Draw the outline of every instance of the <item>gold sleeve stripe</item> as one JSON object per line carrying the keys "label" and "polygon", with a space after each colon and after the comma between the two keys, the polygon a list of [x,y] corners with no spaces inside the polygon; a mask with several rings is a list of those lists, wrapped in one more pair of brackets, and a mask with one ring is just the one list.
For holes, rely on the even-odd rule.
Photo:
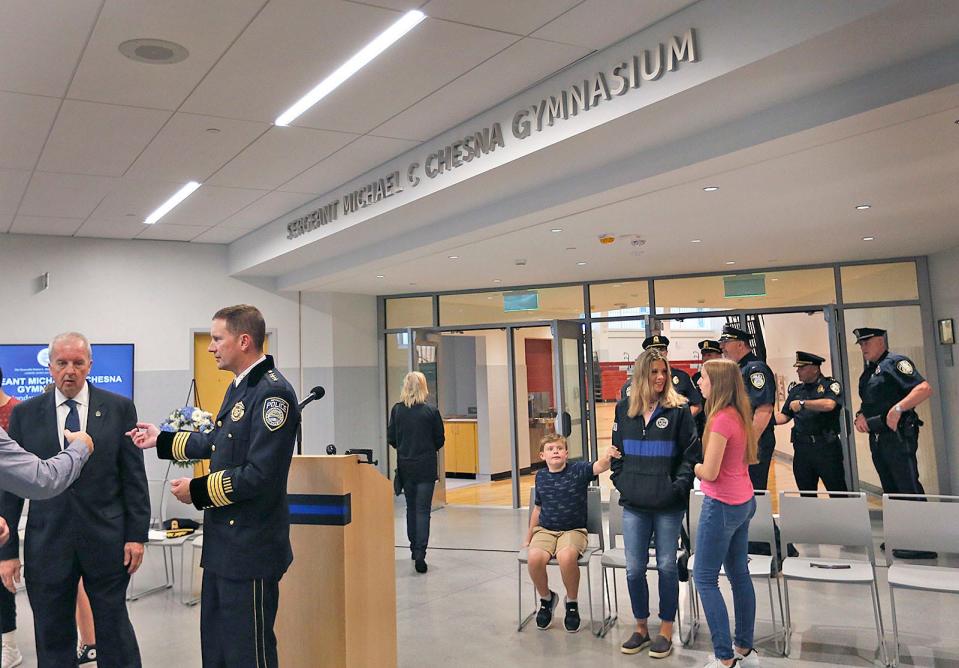
{"label": "gold sleeve stripe", "polygon": [[232,479],[228,477],[223,477],[222,480],[224,494],[228,497],[233,491]]}
{"label": "gold sleeve stripe", "polygon": [[220,494],[222,472],[211,473],[207,481],[208,494],[212,502],[215,506],[221,506],[226,505],[223,498]]}
{"label": "gold sleeve stripe", "polygon": [[190,432],[177,432],[174,436],[171,451],[173,458],[178,461],[184,461],[188,460],[186,453],[186,448],[188,440],[189,440]]}

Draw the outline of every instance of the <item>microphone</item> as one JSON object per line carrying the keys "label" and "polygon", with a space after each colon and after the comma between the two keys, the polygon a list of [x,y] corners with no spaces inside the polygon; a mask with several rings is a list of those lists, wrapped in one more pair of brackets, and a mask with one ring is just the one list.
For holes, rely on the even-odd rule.
{"label": "microphone", "polygon": [[301,409],[310,403],[315,400],[320,399],[325,395],[325,389],[321,386],[316,386],[312,388],[306,398],[299,402],[298,407]]}

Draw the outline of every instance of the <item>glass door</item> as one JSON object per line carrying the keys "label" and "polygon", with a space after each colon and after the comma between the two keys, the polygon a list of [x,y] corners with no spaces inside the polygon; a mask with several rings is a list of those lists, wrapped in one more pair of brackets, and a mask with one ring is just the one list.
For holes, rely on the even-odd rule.
{"label": "glass door", "polygon": [[[439,369],[442,346],[442,336],[438,331],[430,329],[409,329],[411,370],[423,373],[427,381],[428,394],[427,403],[438,409],[441,389],[439,381]],[[433,510],[446,506],[446,445],[437,453],[438,479],[435,486],[432,503]]]}
{"label": "glass door", "polygon": [[843,334],[844,329],[842,312],[834,305],[824,306],[823,316],[827,324],[829,340],[829,357],[831,361],[832,376],[839,381],[843,389],[843,409],[840,420],[840,437],[842,445],[847,488],[851,490],[859,490],[858,463],[852,421],[855,411],[854,406],[859,405],[855,401],[857,391],[856,384],[852,382],[849,376],[849,361],[846,349],[843,344]]}
{"label": "glass door", "polygon": [[583,459],[588,450],[586,415],[586,391],[588,387],[584,351],[584,340],[583,327],[581,323],[569,321],[553,321],[550,326],[553,339],[553,380],[557,414],[556,421],[556,432],[567,437],[570,459]]}

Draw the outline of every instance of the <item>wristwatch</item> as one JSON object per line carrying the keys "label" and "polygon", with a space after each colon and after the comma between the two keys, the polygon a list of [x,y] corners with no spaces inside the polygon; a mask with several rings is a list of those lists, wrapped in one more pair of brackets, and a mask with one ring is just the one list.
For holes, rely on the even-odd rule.
{"label": "wristwatch", "polygon": [[805,402],[804,398],[799,400],[800,410],[804,410],[805,406]]}

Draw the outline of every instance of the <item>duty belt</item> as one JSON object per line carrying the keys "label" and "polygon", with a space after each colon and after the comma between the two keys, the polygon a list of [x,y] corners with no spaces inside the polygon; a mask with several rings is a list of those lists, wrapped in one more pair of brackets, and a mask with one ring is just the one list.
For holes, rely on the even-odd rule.
{"label": "duty belt", "polygon": [[838,435],[833,433],[815,434],[805,434],[793,433],[793,442],[796,444],[800,444],[804,445],[809,444],[828,444],[838,440]]}

